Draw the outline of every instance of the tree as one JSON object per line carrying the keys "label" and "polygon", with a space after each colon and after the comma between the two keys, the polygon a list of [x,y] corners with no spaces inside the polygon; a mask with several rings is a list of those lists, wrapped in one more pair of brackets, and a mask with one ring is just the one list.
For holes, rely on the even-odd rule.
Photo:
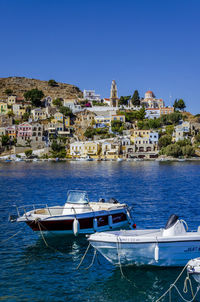
{"label": "tree", "polygon": [[35,89],[33,89],[28,91],[24,93],[24,96],[26,100],[31,102],[33,106],[38,107],[42,106],[41,105],[41,100],[44,96],[44,94],[42,90],[38,90],[37,88]]}
{"label": "tree", "polygon": [[172,137],[170,135],[166,134],[166,135],[161,136],[158,141],[158,145],[160,149],[164,147],[166,147],[171,144],[172,140]]}
{"label": "tree", "polygon": [[183,99],[179,99],[177,105],[177,106],[180,110],[184,110],[186,107],[185,103]]}
{"label": "tree", "polygon": [[132,96],[121,96],[119,100],[119,105],[126,106],[127,106],[129,101],[131,97]]}
{"label": "tree", "polygon": [[22,120],[23,118],[23,121],[28,121],[30,116],[30,113],[26,112],[23,114]]}
{"label": "tree", "polygon": [[185,145],[187,146],[183,146],[182,149],[182,154],[185,156],[190,157],[195,155],[195,151],[193,147],[190,145]]}
{"label": "tree", "polygon": [[173,109],[177,109],[178,107],[178,103],[177,99],[175,99],[173,107],[175,108]]}
{"label": "tree", "polygon": [[8,111],[7,115],[9,116],[7,117],[14,117],[15,116],[12,110]]}
{"label": "tree", "polygon": [[56,107],[61,107],[62,105],[62,99],[60,98],[56,98],[58,99],[53,100],[53,105],[58,106]]}
{"label": "tree", "polygon": [[71,109],[68,107],[62,106],[59,108],[60,114],[61,112],[64,116],[68,116],[73,117],[74,116]]}
{"label": "tree", "polygon": [[4,91],[6,95],[10,96],[11,94],[12,96],[13,90],[8,88],[6,89],[4,90],[6,91]]}
{"label": "tree", "polygon": [[28,159],[32,154],[33,151],[30,149],[28,150],[27,151],[26,149],[25,154]]}
{"label": "tree", "polygon": [[177,98],[174,102],[174,106],[173,104],[174,109],[177,109],[184,110],[186,107],[185,103],[183,99],[179,99],[178,101]]}
{"label": "tree", "polygon": [[118,120],[114,120],[112,121],[111,122],[111,130],[114,132],[120,133],[121,134],[123,130],[123,122]]}
{"label": "tree", "polygon": [[3,146],[9,145],[10,139],[9,141],[9,136],[7,135],[2,135],[1,139],[2,145]]}
{"label": "tree", "polygon": [[140,97],[138,91],[139,90],[135,90],[131,99],[133,105],[135,106],[139,106],[140,104]]}
{"label": "tree", "polygon": [[51,79],[48,81],[48,85],[52,87],[54,87],[58,86],[57,82],[53,79]]}
{"label": "tree", "polygon": [[151,119],[148,121],[148,125],[150,129],[156,129],[161,127],[161,123],[160,118],[156,118],[158,119]]}
{"label": "tree", "polygon": [[164,147],[164,153],[168,156],[178,157],[182,155],[182,151],[180,146],[177,144],[172,144],[168,145],[165,149]]}
{"label": "tree", "polygon": [[143,120],[145,119],[146,113],[144,105],[138,112],[137,110],[137,119],[142,121]]}

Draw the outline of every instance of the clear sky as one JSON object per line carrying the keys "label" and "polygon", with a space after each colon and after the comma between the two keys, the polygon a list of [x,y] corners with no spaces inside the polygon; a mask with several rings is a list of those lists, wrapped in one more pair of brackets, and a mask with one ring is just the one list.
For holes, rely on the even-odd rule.
{"label": "clear sky", "polygon": [[168,106],[172,104],[175,98],[184,98],[188,109],[193,113],[200,113],[200,99],[199,95],[200,85],[200,0],[194,0],[104,0],[0,0],[0,42],[0,77],[15,76],[23,76],[45,80],[53,79],[63,82],[77,85],[81,89],[94,89],[104,97],[109,97],[112,78],[116,80],[118,88],[119,96],[132,94],[135,89],[139,90],[140,96],[144,96],[145,91],[151,89],[158,98],[163,98]]}

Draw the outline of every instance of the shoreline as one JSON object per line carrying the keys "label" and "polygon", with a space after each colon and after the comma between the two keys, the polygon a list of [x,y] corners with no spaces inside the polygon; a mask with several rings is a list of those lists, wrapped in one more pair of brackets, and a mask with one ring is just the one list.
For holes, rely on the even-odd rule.
{"label": "shoreline", "polygon": [[131,158],[125,159],[121,158],[117,159],[89,159],[91,160],[83,159],[73,159],[65,158],[61,159],[57,158],[51,158],[47,159],[33,158],[34,159],[23,158],[19,159],[6,157],[7,158],[0,158],[0,163],[9,162],[13,163],[22,162],[69,162],[120,162],[149,162],[147,161],[154,162],[185,162],[196,161],[200,161],[200,157],[184,158],[173,158],[169,157],[163,158],[143,159],[137,158]]}

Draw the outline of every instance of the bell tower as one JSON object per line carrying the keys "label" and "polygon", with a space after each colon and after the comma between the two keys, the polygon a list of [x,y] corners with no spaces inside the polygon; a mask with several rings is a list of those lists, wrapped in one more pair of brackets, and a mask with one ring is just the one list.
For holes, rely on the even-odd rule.
{"label": "bell tower", "polygon": [[117,86],[115,80],[113,80],[111,86],[110,101],[110,106],[114,107],[118,107],[118,99],[119,101],[117,94]]}

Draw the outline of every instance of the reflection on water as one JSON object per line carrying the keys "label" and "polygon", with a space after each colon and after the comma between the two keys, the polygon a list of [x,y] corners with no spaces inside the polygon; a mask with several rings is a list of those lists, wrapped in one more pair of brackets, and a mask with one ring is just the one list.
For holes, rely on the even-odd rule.
{"label": "reflection on water", "polygon": [[[75,270],[82,258],[88,245],[86,237],[61,236],[57,237],[53,236],[46,238],[48,245],[53,248],[46,247],[44,241],[23,224],[8,223],[8,214],[14,210],[13,204],[24,205],[43,202],[52,205],[63,205],[66,199],[66,194],[69,189],[77,189],[88,190],[90,200],[97,200],[101,197],[107,199],[113,197],[134,206],[134,214],[137,227],[146,228],[153,228],[163,227],[171,213],[177,214],[187,221],[190,229],[197,229],[200,219],[200,214],[198,210],[200,203],[200,176],[199,163],[193,162],[174,162],[170,163],[148,162],[93,162],[39,163],[28,163],[21,162],[6,164],[0,163],[0,225],[1,229],[0,236],[0,241],[4,240],[16,232],[21,231],[17,236],[1,245],[0,254],[1,261],[0,280],[0,299],[7,301],[105,301],[113,302],[118,301],[156,301],[176,278],[181,270],[176,268],[161,268],[139,267],[134,266],[123,269],[124,274],[131,282],[122,278],[119,268],[113,266],[100,255],[95,260],[94,265],[88,270],[84,269],[90,265],[94,254],[93,248],[89,249],[87,256],[79,270]],[[173,291],[173,301],[181,301]],[[183,287],[183,279],[180,280],[179,288]]]}

